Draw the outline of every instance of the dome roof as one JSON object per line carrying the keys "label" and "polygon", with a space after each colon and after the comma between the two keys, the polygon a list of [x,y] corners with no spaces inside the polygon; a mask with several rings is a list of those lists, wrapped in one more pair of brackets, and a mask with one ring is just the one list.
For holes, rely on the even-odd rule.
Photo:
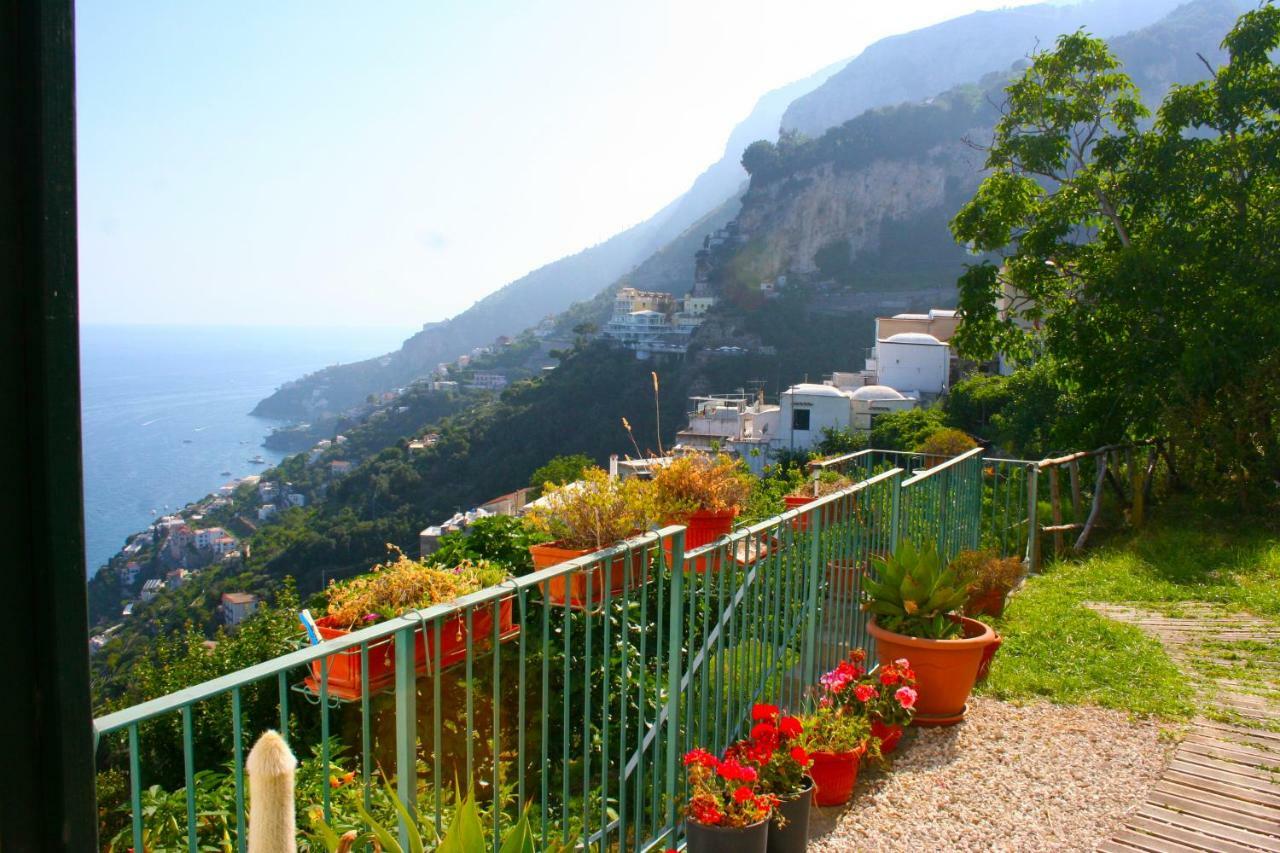
{"label": "dome roof", "polygon": [[869,385],[858,388],[851,393],[852,400],[870,401],[885,400],[901,400],[906,399],[901,393],[890,387],[882,385]]}
{"label": "dome roof", "polygon": [[847,394],[836,387],[830,385],[811,383],[800,383],[791,387],[784,393],[799,394],[810,396],[841,397]]}
{"label": "dome roof", "polygon": [[939,346],[943,345],[941,341],[930,334],[918,332],[902,332],[885,339],[885,342],[893,343],[916,344],[932,345]]}

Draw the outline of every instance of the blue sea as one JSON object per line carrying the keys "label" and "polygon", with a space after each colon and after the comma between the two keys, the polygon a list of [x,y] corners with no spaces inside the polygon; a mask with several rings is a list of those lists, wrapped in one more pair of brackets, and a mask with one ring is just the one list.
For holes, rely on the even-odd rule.
{"label": "blue sea", "polygon": [[[259,472],[283,456],[260,445],[276,422],[248,415],[256,403],[285,382],[329,365],[363,359],[393,351],[414,330],[403,328],[170,327],[83,325],[81,329],[81,369],[87,570],[91,575],[124,544],[127,535],[144,528],[158,516],[199,499],[232,478]],[[248,461],[260,454],[267,464]]]}

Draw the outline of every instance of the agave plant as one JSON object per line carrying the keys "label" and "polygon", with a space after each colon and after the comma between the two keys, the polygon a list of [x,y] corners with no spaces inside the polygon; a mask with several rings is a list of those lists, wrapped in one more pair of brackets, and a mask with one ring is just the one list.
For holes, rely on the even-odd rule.
{"label": "agave plant", "polygon": [[875,615],[877,623],[884,629],[905,635],[928,639],[951,639],[961,634],[962,626],[953,615],[963,607],[967,598],[966,584],[954,571],[944,567],[934,546],[917,548],[905,540],[890,557],[872,557],[873,572],[864,582],[864,608]]}

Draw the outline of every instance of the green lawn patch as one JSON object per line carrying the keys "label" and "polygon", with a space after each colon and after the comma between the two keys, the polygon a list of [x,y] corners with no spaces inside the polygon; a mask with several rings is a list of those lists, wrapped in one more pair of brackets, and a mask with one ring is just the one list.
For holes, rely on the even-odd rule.
{"label": "green lawn patch", "polygon": [[1010,602],[1004,617],[995,625],[1005,640],[992,666],[989,679],[980,689],[981,694],[1010,700],[1042,698],[1065,704],[1089,704],[1171,719],[1188,719],[1196,710],[1194,689],[1165,653],[1159,642],[1136,627],[1107,619],[1083,606],[1080,599],[1064,587],[1057,576],[1049,575],[1033,578]]}
{"label": "green lawn patch", "polygon": [[[1084,607],[1084,602],[1136,603],[1177,617],[1183,603],[1206,602],[1222,605],[1224,612],[1249,612],[1274,619],[1280,617],[1280,532],[1262,520],[1235,518],[1189,505],[1176,504],[1165,507],[1146,529],[1117,537],[1085,556],[1052,564],[1011,598],[1004,617],[994,625],[1005,639],[982,694],[1008,699],[1043,698],[1062,703],[1087,703],[1178,720],[1205,711],[1192,681],[1221,676],[1209,659],[1190,676],[1182,674],[1157,641],[1136,627],[1108,619]],[[1255,663],[1272,663],[1277,650],[1246,647],[1216,650],[1215,658],[1230,650]],[[1251,683],[1249,667],[1233,671],[1235,677]],[[1256,693],[1269,695],[1259,684]]]}

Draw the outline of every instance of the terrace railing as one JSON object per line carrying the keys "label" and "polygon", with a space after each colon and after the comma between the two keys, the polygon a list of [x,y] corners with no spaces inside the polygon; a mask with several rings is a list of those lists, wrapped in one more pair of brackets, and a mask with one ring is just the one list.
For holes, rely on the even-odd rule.
{"label": "terrace railing", "polygon": [[[976,451],[946,460],[907,456],[913,475],[893,455],[853,454],[846,462],[865,477],[849,488],[686,551],[684,527],[671,526],[451,602],[410,613],[95,720],[100,756],[128,769],[128,839],[135,850],[156,849],[159,828],[150,825],[142,791],[152,783],[180,790],[187,849],[224,837],[240,851],[246,844],[245,749],[265,727],[284,733],[318,786],[299,789],[330,824],[359,823],[355,803],[409,829],[378,793],[378,776],[386,775],[412,820],[445,830],[455,779],[475,792],[494,840],[526,809],[541,843],[640,851],[675,846],[680,837],[679,807],[686,794],[682,754],[695,745],[718,750],[744,735],[751,705],[762,700],[799,711],[817,677],[858,646],[872,646],[859,604],[862,577],[873,555],[890,553],[902,536],[936,544],[947,554],[988,541],[1022,549],[1034,524],[1018,520],[1014,484],[1025,481],[1020,463],[983,460]],[[214,767],[227,767],[228,808],[208,809],[201,802],[215,784],[200,773]],[[349,768],[364,785],[328,785]],[[582,595],[555,597],[576,579]]]}

